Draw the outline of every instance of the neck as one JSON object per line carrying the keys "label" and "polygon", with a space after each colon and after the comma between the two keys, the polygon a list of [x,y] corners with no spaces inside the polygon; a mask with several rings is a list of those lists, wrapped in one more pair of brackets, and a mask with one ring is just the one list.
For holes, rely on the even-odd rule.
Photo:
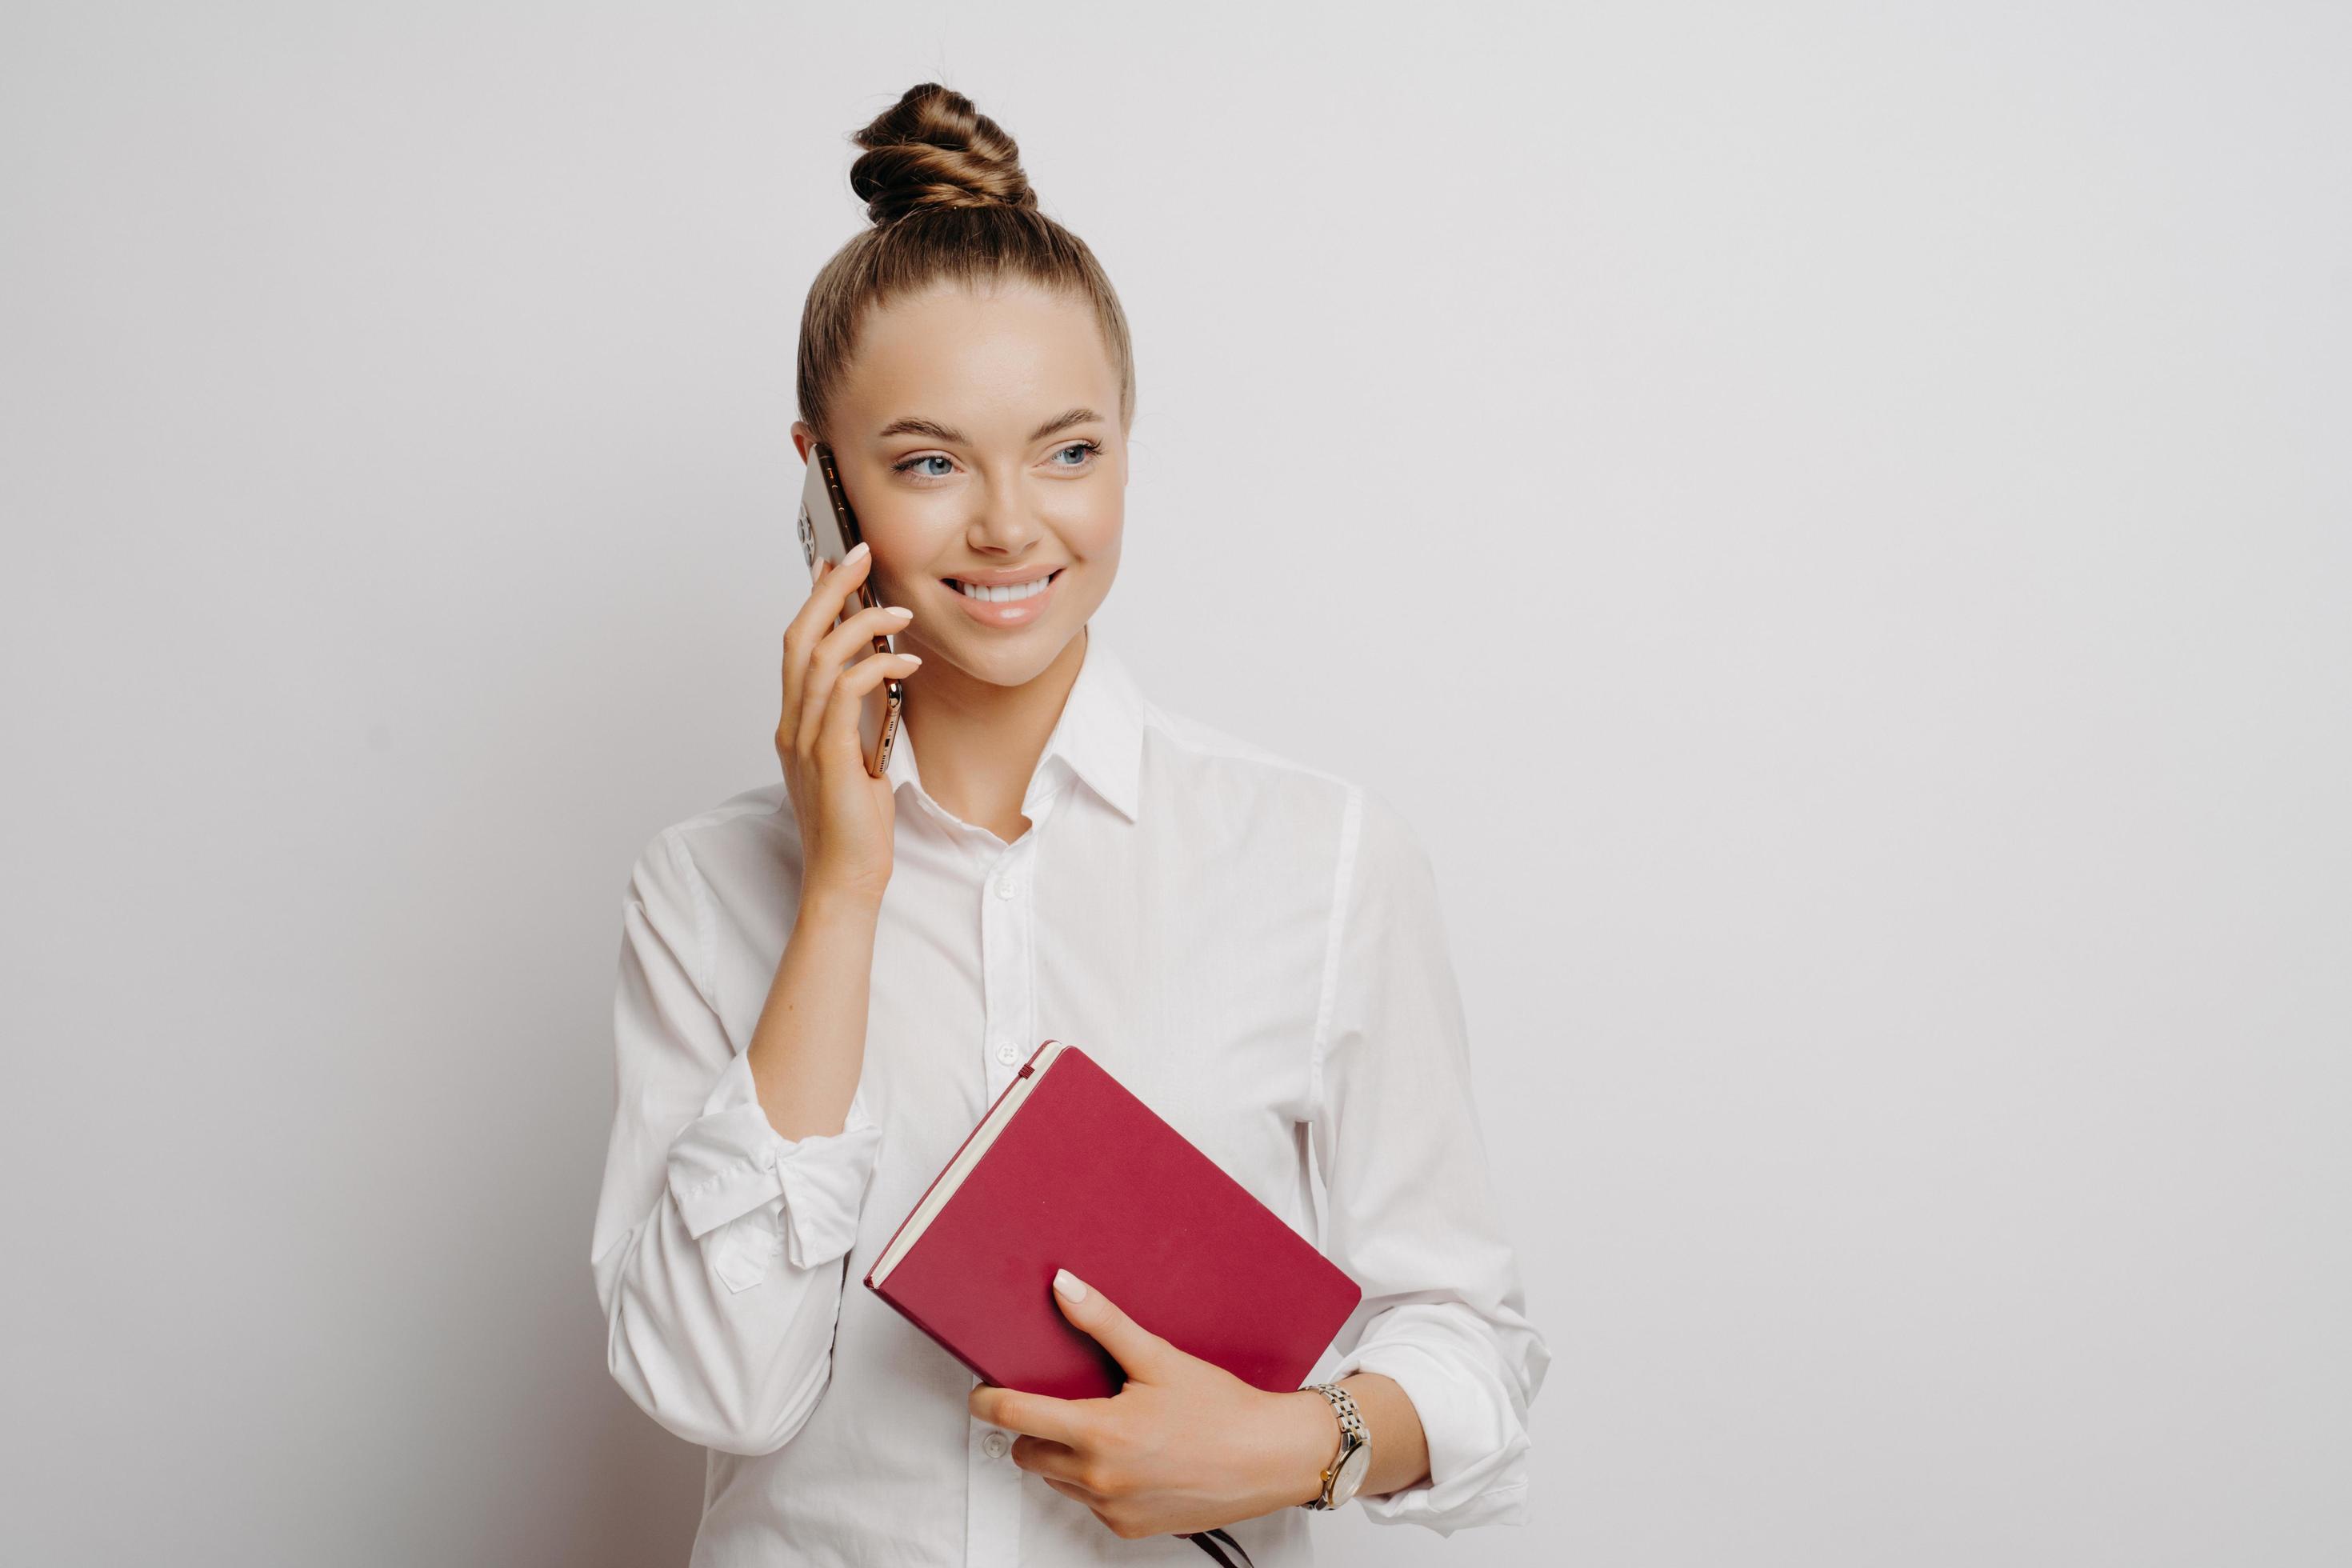
{"label": "neck", "polygon": [[1089,633],[1083,628],[1036,677],[1017,687],[1000,686],[976,678],[943,658],[927,657],[921,671],[908,682],[900,721],[913,740],[914,754],[922,787],[942,806],[963,821],[988,827],[1009,843],[1028,827],[1021,808],[1028,786],[1083,662]]}

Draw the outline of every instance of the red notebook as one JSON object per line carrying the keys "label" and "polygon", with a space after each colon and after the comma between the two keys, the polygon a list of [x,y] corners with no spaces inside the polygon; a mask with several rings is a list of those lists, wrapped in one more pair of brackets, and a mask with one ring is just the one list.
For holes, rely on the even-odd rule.
{"label": "red notebook", "polygon": [[1297,1390],[1361,1299],[1360,1289],[1307,1240],[1079,1048],[1051,1039],[1040,1046],[916,1205],[865,1278],[866,1285],[988,1384],[1063,1398],[1110,1397],[1126,1381],[1117,1361],[1064,1316],[1050,1291],[1055,1269],[1066,1267],[1151,1332],[1270,1393]]}

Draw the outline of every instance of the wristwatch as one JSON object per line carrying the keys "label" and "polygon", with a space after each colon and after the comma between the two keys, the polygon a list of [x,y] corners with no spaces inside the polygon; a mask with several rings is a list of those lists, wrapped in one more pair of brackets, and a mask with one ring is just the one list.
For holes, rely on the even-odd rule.
{"label": "wristwatch", "polygon": [[1370,1466],[1370,1439],[1359,1409],[1351,1395],[1336,1383],[1309,1385],[1331,1403],[1339,1420],[1341,1436],[1340,1447],[1330,1467],[1322,1472],[1323,1489],[1320,1495],[1299,1505],[1310,1510],[1322,1510],[1337,1508],[1351,1499],[1359,1489]]}

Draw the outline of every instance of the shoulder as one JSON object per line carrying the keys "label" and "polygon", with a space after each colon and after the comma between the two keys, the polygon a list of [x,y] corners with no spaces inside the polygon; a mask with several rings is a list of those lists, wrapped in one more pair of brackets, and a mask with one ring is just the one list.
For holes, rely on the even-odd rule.
{"label": "shoulder", "polygon": [[798,834],[783,782],[780,780],[746,790],[660,828],[641,845],[630,871],[629,895],[651,908],[658,903],[698,919],[708,902],[737,896],[746,888],[782,891],[796,886],[800,858]]}
{"label": "shoulder", "polygon": [[1360,786],[1351,780],[1153,700],[1144,706],[1144,766],[1147,787],[1160,804],[1177,808],[1181,816],[1200,822],[1266,820],[1297,832],[1340,828]]}
{"label": "shoulder", "polygon": [[1152,700],[1145,706],[1147,767],[1155,785],[1176,798],[1216,802],[1223,814],[1298,835],[1322,837],[1345,862],[1423,858],[1420,836],[1393,798],[1368,782],[1316,765]]}

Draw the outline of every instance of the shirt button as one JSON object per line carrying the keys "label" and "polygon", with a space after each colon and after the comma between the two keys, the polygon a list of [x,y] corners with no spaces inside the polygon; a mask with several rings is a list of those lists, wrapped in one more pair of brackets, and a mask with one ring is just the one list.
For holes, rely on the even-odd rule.
{"label": "shirt button", "polygon": [[1007,900],[1014,897],[1016,890],[1013,879],[1007,878],[999,882],[996,889],[998,898]]}
{"label": "shirt button", "polygon": [[1002,1430],[993,1430],[987,1435],[982,1443],[983,1449],[991,1458],[1003,1458],[1009,1449],[1010,1440]]}
{"label": "shirt button", "polygon": [[1016,1061],[1018,1055],[1017,1047],[1009,1041],[1000,1045],[995,1052],[996,1058],[1000,1062],[1009,1065]]}

